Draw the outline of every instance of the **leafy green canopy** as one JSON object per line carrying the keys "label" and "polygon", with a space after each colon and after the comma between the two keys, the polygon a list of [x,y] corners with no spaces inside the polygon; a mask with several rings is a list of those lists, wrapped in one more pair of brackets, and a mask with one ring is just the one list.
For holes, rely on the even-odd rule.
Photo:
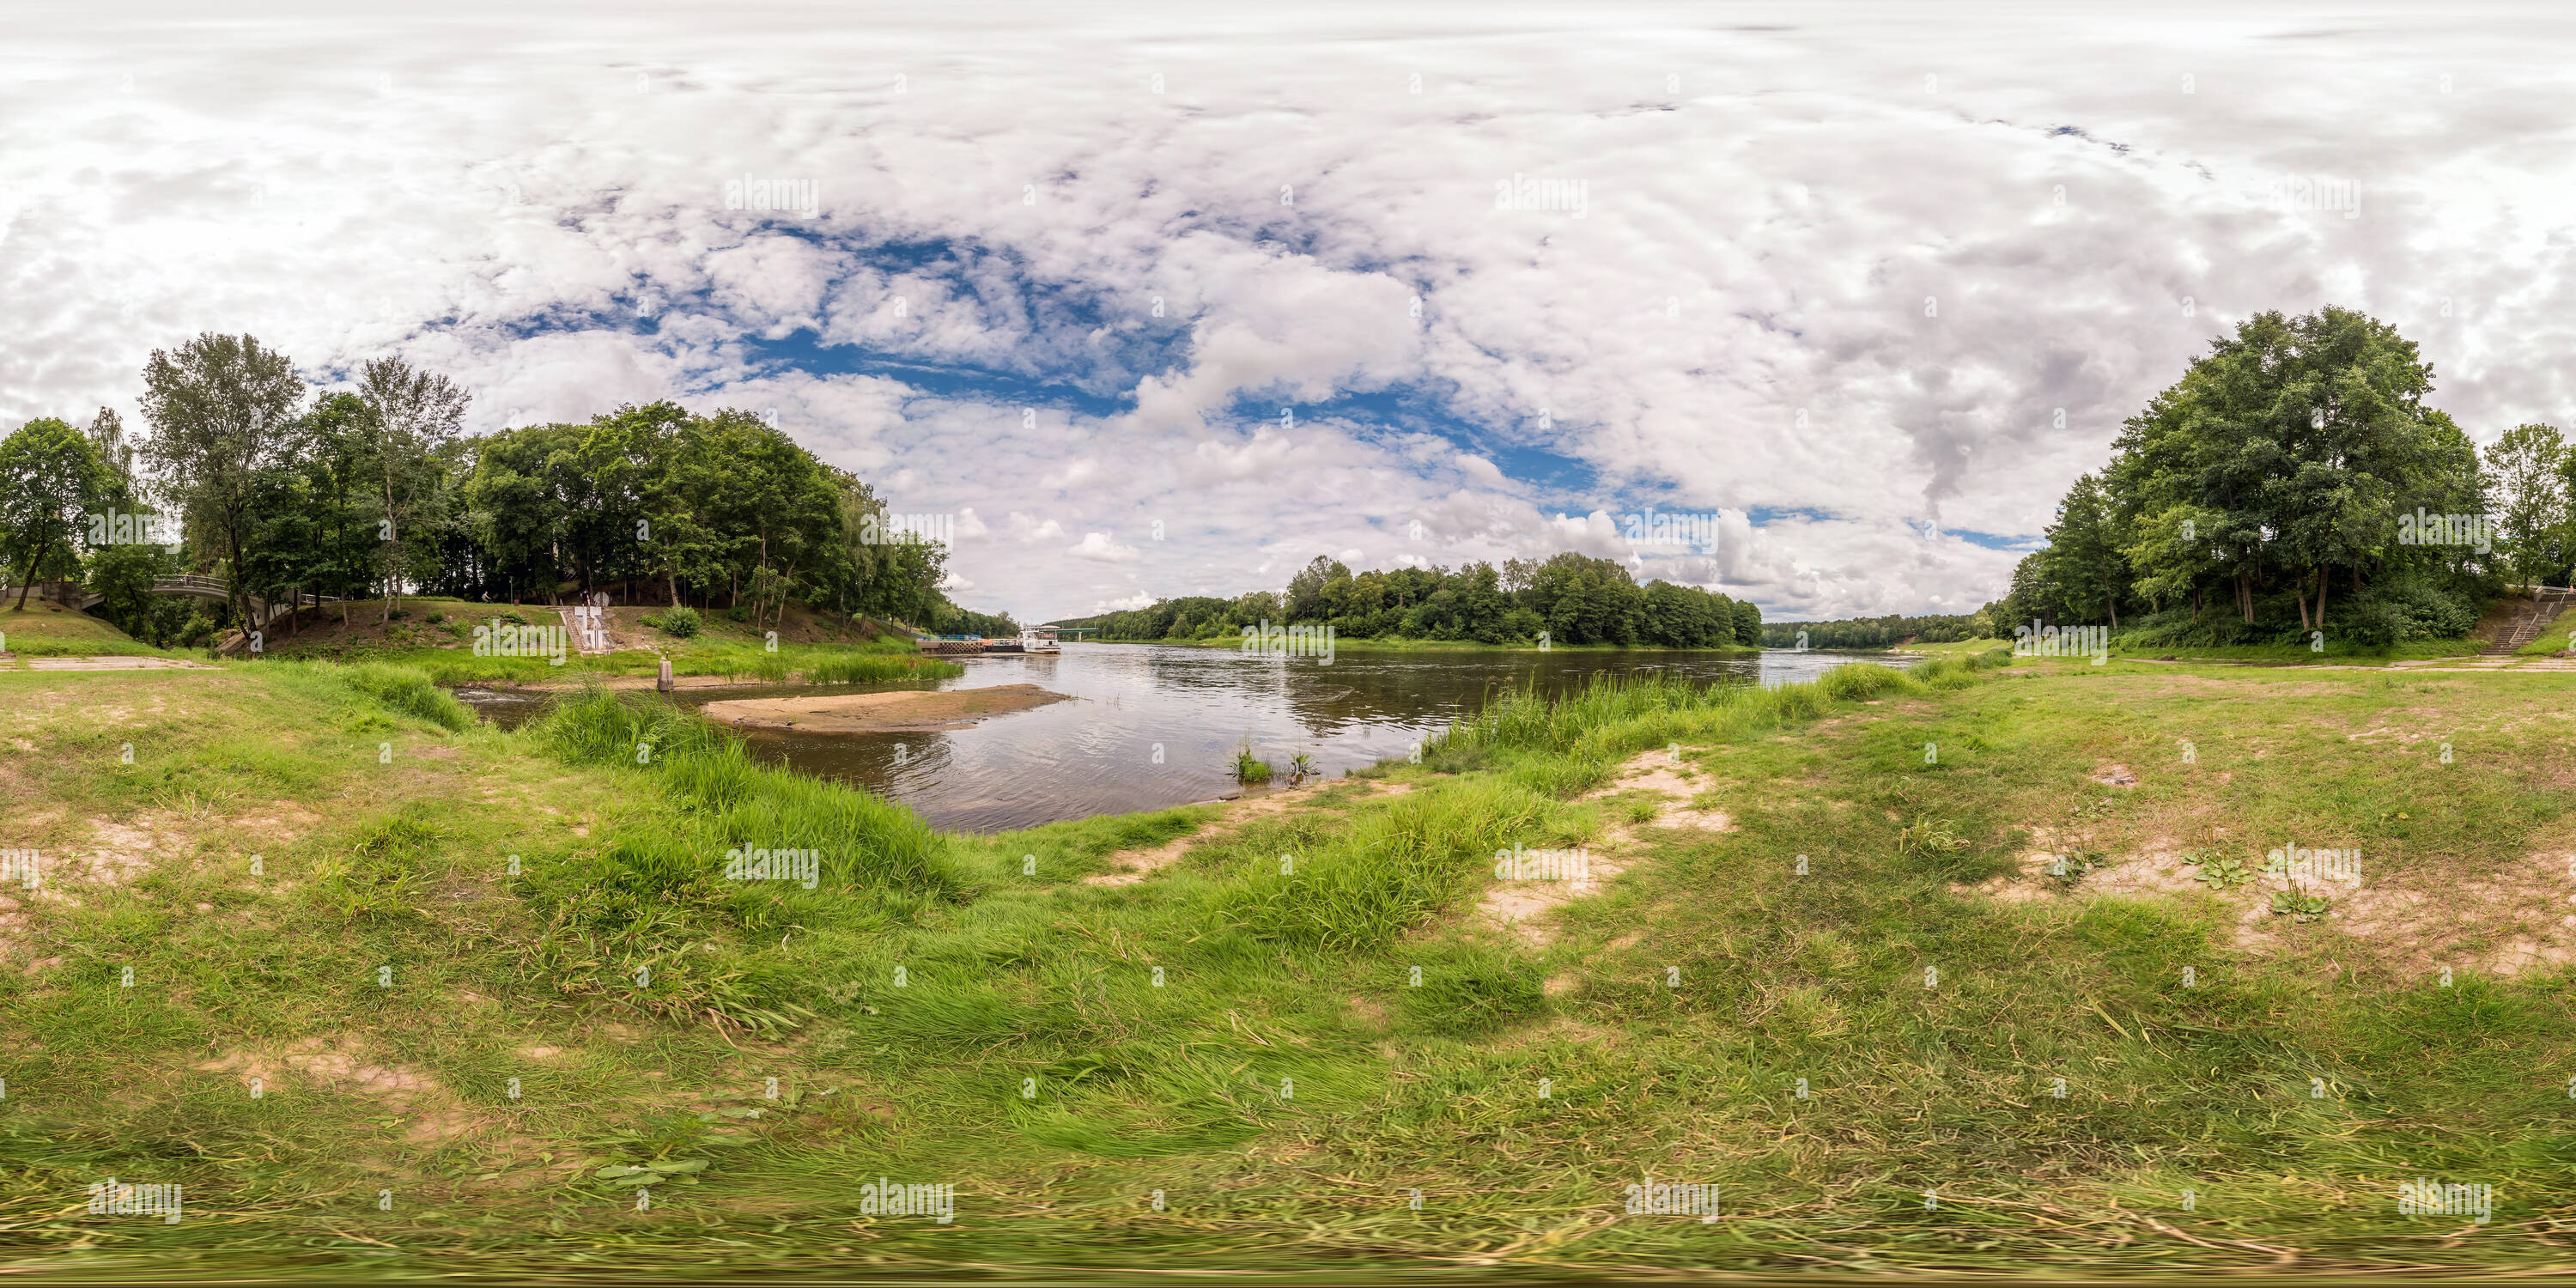
{"label": "leafy green canopy", "polygon": [[[941,594],[947,548],[891,519],[865,482],[822,462],[775,427],[741,410],[698,415],[669,402],[622,407],[582,424],[539,424],[472,439],[459,433],[470,396],[448,379],[392,358],[365,363],[347,390],[314,397],[290,360],[249,336],[205,335],[150,357],[142,405],[154,432],[140,447],[149,476],[138,476],[119,421],[106,411],[85,437],[57,419],[31,422],[0,453],[0,552],[23,581],[38,571],[84,577],[129,628],[155,635],[152,579],[183,570],[231,577],[235,621],[254,597],[275,602],[303,593],[358,599],[399,590],[475,599],[556,602],[577,592],[616,591],[625,599],[720,608],[736,618],[777,624],[791,601],[942,629],[1001,635],[1018,629],[1008,618],[964,612]],[[108,543],[84,551],[78,530],[83,513],[153,500],[185,514],[185,548]]]}
{"label": "leafy green canopy", "polygon": [[2487,544],[2414,543],[2412,515],[2483,514],[2487,488],[2472,441],[2442,412],[2427,405],[2433,369],[2393,327],[2354,311],[2329,308],[2296,319],[2269,312],[2247,320],[2125,424],[2108,466],[2071,486],[2046,534],[2048,545],[2022,560],[2002,612],[2005,621],[2124,623],[2166,635],[2246,636],[2267,631],[2327,631],[2364,643],[2466,630],[2503,559]]}

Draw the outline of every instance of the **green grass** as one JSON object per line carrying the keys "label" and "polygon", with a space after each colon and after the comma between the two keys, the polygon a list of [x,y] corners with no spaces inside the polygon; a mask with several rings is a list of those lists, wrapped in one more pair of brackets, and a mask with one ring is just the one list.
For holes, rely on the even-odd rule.
{"label": "green grass", "polygon": [[[2332,1272],[2566,1268],[2551,1231],[2573,1218],[2576,1035],[2565,974],[2491,968],[2515,939],[2552,942],[2566,890],[2522,873],[2576,848],[2576,757],[2555,722],[2569,678],[2023,663],[1965,650],[1904,672],[1855,665],[1785,688],[1606,682],[1552,701],[1512,694],[1403,760],[1267,814],[1205,806],[980,837],[937,834],[899,806],[749,762],[739,741],[647,694],[576,693],[517,735],[416,708],[417,677],[259,663],[210,672],[0,677],[24,749],[3,751],[11,845],[83,853],[103,822],[153,836],[153,861],[122,885],[73,884],[0,933],[0,1244],[17,1263],[133,1277],[151,1269],[518,1280],[602,1261],[625,1275],[768,1269],[1132,1276],[1171,1270],[1613,1276],[1648,1268],[1879,1276],[1899,1270],[2060,1278],[2280,1269]],[[2252,867],[2284,841],[2360,849],[2371,893],[2424,899],[2367,937],[2325,918],[2239,921],[2266,884],[2119,894],[2151,856],[2208,850]],[[1615,852],[1626,871],[1558,912],[1546,943],[1499,934],[1472,916],[1500,847]],[[1726,831],[1638,824],[1630,798],[1586,799],[1628,761],[1676,744],[1698,806],[1729,815]],[[82,1186],[104,1176],[188,1183],[193,1216],[178,1226],[78,1214]],[[2494,1225],[2397,1215],[2394,1186],[2415,1176],[2496,1185]],[[956,1185],[955,1223],[861,1214],[854,1187],[879,1176]],[[1722,1222],[1622,1215],[1623,1188],[1646,1177],[1722,1186]],[[817,885],[726,880],[728,849],[815,850]],[[400,1100],[318,1072],[310,1053],[338,1049],[431,1087]],[[1130,852],[1197,837],[1176,863],[1133,885],[1086,884]],[[600,1168],[672,1165],[647,1213]],[[2062,882],[2030,868],[2041,848],[2099,859]]]}
{"label": "green grass", "polygon": [[2576,645],[2576,608],[2570,608],[2560,614],[2545,628],[2529,642],[2517,649],[2516,654],[2524,656],[2554,656]]}
{"label": "green grass", "polygon": [[1998,648],[2009,649],[2013,642],[2009,639],[1981,639],[1935,643],[1910,643],[1900,646],[1897,651],[1937,656],[1970,655],[1993,651]]}
{"label": "green grass", "polygon": [[107,621],[76,610],[30,598],[25,609],[17,609],[14,596],[0,602],[0,641],[5,641],[5,649],[22,657],[100,656],[184,656],[192,654],[159,649],[136,641]]}
{"label": "green grass", "polygon": [[2473,636],[2454,639],[2414,640],[2388,645],[2360,645],[2328,638],[2318,648],[2305,645],[2261,644],[2127,647],[2115,642],[2110,652],[2113,658],[2172,659],[2188,661],[2235,661],[2292,665],[2309,664],[2372,665],[2404,660],[2435,659],[2473,655],[2482,651],[2486,642]]}

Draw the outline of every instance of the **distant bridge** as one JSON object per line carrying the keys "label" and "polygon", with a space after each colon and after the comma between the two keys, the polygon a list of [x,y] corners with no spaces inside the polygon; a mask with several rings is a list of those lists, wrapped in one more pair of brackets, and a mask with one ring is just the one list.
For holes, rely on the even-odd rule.
{"label": "distant bridge", "polygon": [[[148,592],[155,595],[190,597],[228,603],[231,598],[231,581],[226,578],[203,575],[182,575],[156,578]],[[272,602],[253,594],[251,619],[263,627],[303,606],[342,602],[339,597],[298,594],[285,600]],[[33,594],[85,611],[104,601],[103,593],[78,589],[65,582],[37,583]],[[19,591],[17,586],[0,586],[0,603],[14,603]]]}

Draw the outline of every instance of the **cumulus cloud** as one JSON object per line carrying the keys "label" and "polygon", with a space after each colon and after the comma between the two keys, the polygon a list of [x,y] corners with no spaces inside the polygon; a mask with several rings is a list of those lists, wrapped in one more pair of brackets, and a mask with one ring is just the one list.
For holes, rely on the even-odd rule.
{"label": "cumulus cloud", "polygon": [[1135,547],[1116,543],[1108,534],[1099,532],[1086,532],[1081,542],[1069,548],[1066,553],[1078,558],[1107,563],[1133,563],[1142,557]]}
{"label": "cumulus cloud", "polygon": [[[959,515],[954,567],[970,606],[1044,618],[1145,597],[1273,587],[1314,555],[1450,565],[1575,549],[1757,600],[1774,616],[1967,610],[1995,596],[2072,476],[2100,464],[2119,425],[2235,321],[2267,308],[2363,307],[2424,344],[2445,407],[2483,441],[2525,419],[2570,423],[2576,243],[2562,236],[2576,97],[2549,44],[2453,14],[2382,14],[2320,34],[2248,9],[2106,23],[2093,14],[1930,15],[1892,4],[1720,28],[1691,6],[1410,14],[1334,5],[1172,27],[1155,11],[1067,28],[1054,10],[1007,8],[833,26],[808,8],[627,13],[612,48],[578,14],[459,7],[434,25],[253,7],[239,23],[154,30],[61,7],[15,17],[0,176],[0,271],[14,330],[0,354],[0,422],[134,405],[143,358],[203,330],[253,330],[330,384],[368,357],[399,352],[468,383],[478,432],[660,399],[758,410],[905,511]],[[1705,549],[1632,545],[1618,519],[1648,506],[1715,517]],[[813,185],[813,210],[728,206],[725,183],[748,175]],[[2349,212],[2295,195],[2351,191]]]}

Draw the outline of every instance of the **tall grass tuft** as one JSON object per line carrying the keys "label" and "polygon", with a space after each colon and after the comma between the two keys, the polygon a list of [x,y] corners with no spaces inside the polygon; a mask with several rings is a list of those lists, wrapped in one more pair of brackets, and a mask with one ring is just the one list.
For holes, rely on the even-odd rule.
{"label": "tall grass tuft", "polygon": [[465,730],[476,722],[471,711],[434,682],[430,674],[418,668],[381,663],[364,663],[344,668],[339,677],[350,688],[392,710],[426,720],[454,732]]}
{"label": "tall grass tuft", "polygon": [[809,660],[804,667],[804,679],[811,683],[861,683],[948,678],[965,674],[964,665],[955,662],[913,654],[903,655],[877,651],[867,653],[829,654]]}
{"label": "tall grass tuft", "polygon": [[1555,803],[1521,787],[1498,780],[1480,780],[1410,795],[1308,853],[1258,858],[1247,876],[1230,885],[1220,898],[1227,920],[1260,938],[1325,949],[1376,948],[1396,941],[1480,886],[1497,850],[1541,836]]}
{"label": "tall grass tuft", "polygon": [[945,839],[904,806],[849,787],[753,763],[740,739],[654,695],[613,693],[594,686],[567,697],[526,732],[540,745],[568,763],[631,768],[652,776],[685,808],[702,844],[698,864],[719,866],[725,848],[817,849],[826,881],[947,895],[962,888]]}

